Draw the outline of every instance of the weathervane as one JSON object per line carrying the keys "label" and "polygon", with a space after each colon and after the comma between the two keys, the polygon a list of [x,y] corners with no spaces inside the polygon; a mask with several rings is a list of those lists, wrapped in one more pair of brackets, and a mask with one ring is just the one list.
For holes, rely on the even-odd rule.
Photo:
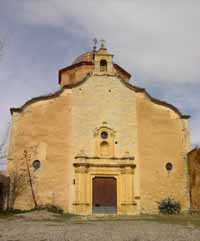
{"label": "weathervane", "polygon": [[93,47],[94,53],[96,51],[96,47],[98,46],[96,46],[98,42],[97,38],[94,38],[93,40],[94,46]]}

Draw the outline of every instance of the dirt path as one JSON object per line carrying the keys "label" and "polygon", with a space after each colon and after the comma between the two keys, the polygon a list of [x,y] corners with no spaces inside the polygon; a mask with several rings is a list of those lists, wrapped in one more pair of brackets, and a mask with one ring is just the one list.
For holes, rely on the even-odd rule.
{"label": "dirt path", "polygon": [[33,214],[36,216],[31,218],[29,213],[29,217],[25,216],[8,218],[0,219],[0,241],[200,241],[200,227],[192,224],[182,225],[184,224],[173,224],[161,223],[150,220],[146,220],[106,221],[82,221],[78,219],[70,219],[66,220],[60,219],[52,215],[48,216],[49,221],[39,220],[45,216],[43,213],[38,219],[38,214]]}

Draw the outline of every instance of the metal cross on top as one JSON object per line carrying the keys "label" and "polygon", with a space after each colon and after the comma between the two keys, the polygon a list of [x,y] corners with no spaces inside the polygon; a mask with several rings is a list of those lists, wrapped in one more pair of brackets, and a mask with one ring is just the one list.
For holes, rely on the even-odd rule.
{"label": "metal cross on top", "polygon": [[[99,39],[95,38],[93,40],[94,45],[93,46],[93,50],[95,51],[97,47],[98,40]],[[105,47],[106,41],[103,39],[100,40],[101,46],[99,47],[103,48],[107,48]]]}
{"label": "metal cross on top", "polygon": [[94,38],[93,41],[94,44],[93,49],[95,51],[97,46],[96,46],[98,42],[97,38]]}
{"label": "metal cross on top", "polygon": [[107,48],[105,47],[106,41],[103,39],[101,39],[100,43],[101,41],[101,48]]}

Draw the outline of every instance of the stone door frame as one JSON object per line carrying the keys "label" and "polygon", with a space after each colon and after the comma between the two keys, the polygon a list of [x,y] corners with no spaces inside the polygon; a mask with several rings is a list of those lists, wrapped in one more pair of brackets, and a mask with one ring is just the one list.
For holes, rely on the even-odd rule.
{"label": "stone door frame", "polygon": [[119,175],[117,174],[102,174],[94,173],[90,175],[90,198],[91,208],[90,213],[92,214],[96,214],[94,213],[93,212],[93,180],[95,177],[110,178],[114,178],[116,181],[116,200],[117,198],[116,203],[116,214],[118,214],[119,210],[120,201],[119,203],[120,197],[120,192]]}
{"label": "stone door frame", "polygon": [[[97,178],[103,178],[107,179],[105,178],[110,178],[114,179],[115,185],[115,191],[116,199],[115,206],[112,207],[116,208],[116,213],[113,214],[116,214],[117,212],[117,208],[118,204],[117,206],[118,200],[118,196],[117,198],[118,194],[118,190],[117,189],[118,185],[118,181],[116,177],[112,175],[107,176],[103,175],[94,175],[94,176],[91,181],[92,191],[92,200],[91,204],[92,208],[92,214],[96,214],[94,211],[94,205],[93,207],[94,202],[93,198],[94,198],[93,194],[94,188],[94,179]],[[102,214],[104,214],[103,212]]]}
{"label": "stone door frame", "polygon": [[[116,214],[125,215],[133,215],[136,211],[136,203],[134,197],[134,171],[135,165],[130,163],[125,164],[115,163],[111,164],[106,162],[109,160],[101,160],[101,164],[97,162],[95,164],[93,160],[88,160],[91,162],[85,163],[74,163],[75,171],[75,177],[76,183],[74,186],[74,200],[72,204],[73,206],[73,213],[80,215],[92,215],[93,213],[93,179],[96,177],[111,177],[116,179],[117,201]],[[99,160],[94,159],[98,162]]]}

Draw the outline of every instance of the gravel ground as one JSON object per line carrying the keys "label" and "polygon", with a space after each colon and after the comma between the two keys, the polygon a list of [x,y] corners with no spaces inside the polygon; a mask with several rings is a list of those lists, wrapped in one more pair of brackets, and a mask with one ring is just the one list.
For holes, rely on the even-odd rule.
{"label": "gravel ground", "polygon": [[[0,218],[0,241],[200,241],[200,226],[192,224],[191,222],[179,224],[165,223],[153,220],[144,220],[140,219],[136,220],[131,220],[93,221],[83,220],[79,218],[63,219],[53,215],[42,213],[34,213],[34,215],[28,214],[24,216],[20,215],[8,218]],[[48,220],[43,220],[48,216]]]}

